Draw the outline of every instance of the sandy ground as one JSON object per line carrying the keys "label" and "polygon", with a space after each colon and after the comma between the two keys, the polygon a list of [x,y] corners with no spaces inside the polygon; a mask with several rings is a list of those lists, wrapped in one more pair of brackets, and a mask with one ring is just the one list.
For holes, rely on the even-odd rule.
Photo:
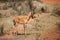
{"label": "sandy ground", "polygon": [[[0,40],[60,40],[60,31],[57,30],[59,29],[56,29],[51,28],[51,31],[53,29],[53,31],[50,32],[49,30],[49,32],[45,30],[44,32],[43,30],[41,31],[42,30],[39,31],[35,29],[35,27],[28,23],[29,24],[25,24],[26,29],[24,30],[24,29],[24,25],[23,24],[19,24],[16,26],[15,26],[14,30],[8,32],[8,34],[4,34],[3,36],[0,36]],[[17,34],[12,34],[12,32],[17,32]],[[25,35],[24,32],[24,31],[25,31]],[[33,19],[32,18],[32,20],[33,20]],[[30,19],[30,21],[31,21],[31,20]],[[49,29],[50,29],[50,28],[49,27]]]}

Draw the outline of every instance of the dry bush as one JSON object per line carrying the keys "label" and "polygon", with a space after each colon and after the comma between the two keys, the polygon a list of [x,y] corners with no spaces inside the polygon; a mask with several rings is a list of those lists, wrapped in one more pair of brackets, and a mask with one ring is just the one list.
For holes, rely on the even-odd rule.
{"label": "dry bush", "polygon": [[0,34],[5,33],[10,30],[14,27],[14,24],[12,18],[0,18]]}

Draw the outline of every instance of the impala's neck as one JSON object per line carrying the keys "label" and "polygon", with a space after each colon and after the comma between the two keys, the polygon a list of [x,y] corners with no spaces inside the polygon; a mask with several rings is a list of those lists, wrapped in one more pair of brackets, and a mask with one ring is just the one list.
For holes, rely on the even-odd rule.
{"label": "impala's neck", "polygon": [[33,14],[31,13],[30,12],[27,18],[28,22],[32,17],[33,20]]}

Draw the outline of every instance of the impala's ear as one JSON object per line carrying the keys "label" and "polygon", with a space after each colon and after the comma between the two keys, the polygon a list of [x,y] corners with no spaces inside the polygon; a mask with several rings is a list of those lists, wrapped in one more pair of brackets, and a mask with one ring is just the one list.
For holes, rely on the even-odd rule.
{"label": "impala's ear", "polygon": [[28,17],[31,18],[33,18],[33,15],[30,11]]}
{"label": "impala's ear", "polygon": [[31,13],[30,11],[28,15],[31,15]]}

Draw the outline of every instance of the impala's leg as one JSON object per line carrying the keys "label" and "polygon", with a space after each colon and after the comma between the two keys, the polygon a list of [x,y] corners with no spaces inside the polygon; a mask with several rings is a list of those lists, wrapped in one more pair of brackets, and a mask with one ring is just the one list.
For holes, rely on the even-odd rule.
{"label": "impala's leg", "polygon": [[24,34],[26,37],[26,27],[25,23],[23,24],[24,28]]}
{"label": "impala's leg", "polygon": [[25,24],[23,22],[24,32],[24,36],[26,34],[25,29]]}

